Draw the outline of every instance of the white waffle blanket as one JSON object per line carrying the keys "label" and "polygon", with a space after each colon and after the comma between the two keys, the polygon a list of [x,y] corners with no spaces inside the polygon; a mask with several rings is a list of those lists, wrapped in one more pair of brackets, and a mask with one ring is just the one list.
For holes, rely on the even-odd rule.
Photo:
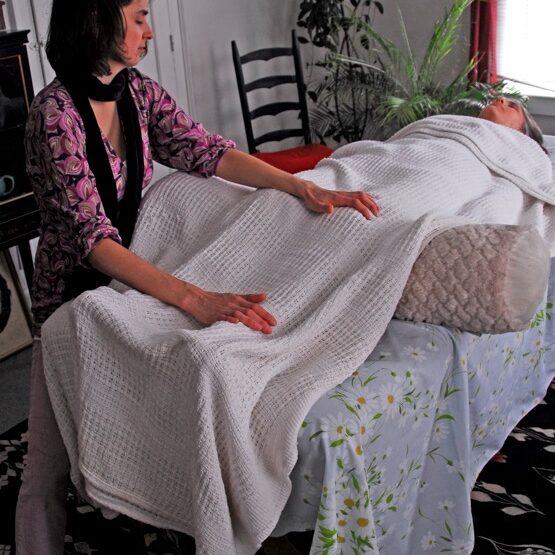
{"label": "white waffle blanket", "polygon": [[43,327],[43,346],[47,381],[55,412],[71,459],[73,482],[97,504],[160,527],[188,532],[196,538],[198,554],[213,555],[253,554],[273,529],[290,492],[289,474],[295,464],[297,432],[311,405],[330,388],[345,379],[369,355],[391,318],[415,260],[427,240],[444,228],[471,222],[535,225],[555,251],[555,207],[550,161],[534,142],[518,132],[476,118],[439,116],[409,126],[385,144],[368,141],[345,146],[304,176],[329,189],[366,189],[376,195],[382,210],[380,217],[367,222],[355,210],[339,209],[331,216],[311,214],[297,198],[272,190],[254,190],[213,179],[208,181],[179,173],[164,179],[146,197],[132,249],[153,263],[208,290],[269,293],[265,305],[279,323],[270,337],[227,322],[203,328],[181,311],[118,284],[84,294],[59,309]]}

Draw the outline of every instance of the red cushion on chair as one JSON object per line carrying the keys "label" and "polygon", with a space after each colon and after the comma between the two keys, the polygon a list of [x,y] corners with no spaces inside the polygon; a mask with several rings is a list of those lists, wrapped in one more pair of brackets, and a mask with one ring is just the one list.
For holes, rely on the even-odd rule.
{"label": "red cushion on chair", "polygon": [[312,169],[320,160],[329,156],[334,151],[325,145],[317,144],[311,144],[274,152],[256,153],[252,155],[273,166],[290,173],[295,173],[306,170]]}

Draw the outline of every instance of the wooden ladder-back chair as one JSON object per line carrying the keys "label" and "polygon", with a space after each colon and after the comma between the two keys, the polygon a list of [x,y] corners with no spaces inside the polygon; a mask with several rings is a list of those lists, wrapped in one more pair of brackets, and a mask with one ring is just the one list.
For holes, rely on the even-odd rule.
{"label": "wooden ladder-back chair", "polygon": [[[283,170],[293,173],[313,168],[321,159],[330,155],[334,151],[324,145],[310,143],[310,129],[301,59],[295,30],[292,30],[292,47],[267,48],[253,51],[240,56],[236,41],[232,41],[232,52],[247,140],[250,153],[270,164]],[[245,84],[243,65],[258,60],[268,61],[278,57],[290,56],[294,65],[294,74],[265,76]],[[252,121],[257,118],[264,116],[274,116],[290,110],[300,111],[301,128],[291,129],[281,129],[265,133],[255,138]],[[277,102],[262,105],[252,109],[249,102],[248,93],[254,90],[264,88],[268,89],[285,84],[297,84],[298,97],[295,101]],[[291,137],[302,137],[305,145],[272,152],[258,152],[258,145],[273,141],[281,141]]]}

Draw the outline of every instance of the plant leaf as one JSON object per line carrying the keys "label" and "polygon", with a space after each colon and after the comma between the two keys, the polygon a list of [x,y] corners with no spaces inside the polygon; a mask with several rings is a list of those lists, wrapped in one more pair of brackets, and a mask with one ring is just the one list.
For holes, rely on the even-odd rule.
{"label": "plant leaf", "polygon": [[507,491],[504,487],[497,484],[494,484],[483,482],[479,485],[485,489],[494,493],[502,494],[506,494],[508,492]]}
{"label": "plant leaf", "polygon": [[492,498],[487,493],[479,491],[472,491],[471,495],[471,499],[480,502],[488,502],[492,501]]}
{"label": "plant leaf", "polygon": [[472,0],[455,0],[451,8],[446,14],[441,22],[435,25],[432,37],[429,43],[420,68],[420,80],[419,87],[426,88],[432,84],[436,76],[437,70],[440,64],[451,51],[456,40],[460,29],[460,18],[465,9],[472,3]]}
{"label": "plant leaf", "polygon": [[533,504],[530,498],[525,495],[521,494],[513,494],[512,496],[520,502],[526,505],[533,507]]}
{"label": "plant leaf", "polygon": [[503,512],[511,516],[518,516],[526,513],[528,511],[519,508],[515,506],[510,506],[502,509],[500,510]]}
{"label": "plant leaf", "polygon": [[419,84],[418,70],[415,57],[409,40],[404,18],[400,9],[399,10],[399,20],[400,22],[402,35],[409,55],[405,57],[405,65],[404,69],[407,80],[407,84],[409,91],[415,92],[418,91],[418,82]]}

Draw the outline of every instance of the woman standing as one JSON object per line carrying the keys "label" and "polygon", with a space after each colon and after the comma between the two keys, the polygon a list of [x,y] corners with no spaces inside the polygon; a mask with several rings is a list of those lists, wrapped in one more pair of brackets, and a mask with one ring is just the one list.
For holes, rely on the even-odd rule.
{"label": "woman standing", "polygon": [[214,175],[246,185],[278,189],[301,198],[309,210],[326,214],[341,206],[353,207],[368,219],[378,214],[378,206],[368,193],[329,191],[279,170],[235,149],[234,142],[209,132],[183,112],[162,87],[133,68],[145,54],[153,34],[147,20],[149,0],[53,0],[47,48],[48,58],[58,77],[37,95],[31,106],[26,131],[27,170],[41,211],[41,233],[36,256],[33,289],[34,342],[29,425],[29,452],[16,512],[16,542],[18,555],[62,554],[66,521],[65,504],[69,474],[68,458],[53,414],[44,377],[40,338],[40,326],[61,304],[87,290],[109,283],[112,278],[191,314],[197,321],[209,325],[218,321],[243,324],[256,331],[270,334],[277,321],[263,307],[264,293],[239,294],[205,291],[200,284],[187,283],[157,268],[129,251],[142,191],[152,178],[153,160],[207,178]]}

